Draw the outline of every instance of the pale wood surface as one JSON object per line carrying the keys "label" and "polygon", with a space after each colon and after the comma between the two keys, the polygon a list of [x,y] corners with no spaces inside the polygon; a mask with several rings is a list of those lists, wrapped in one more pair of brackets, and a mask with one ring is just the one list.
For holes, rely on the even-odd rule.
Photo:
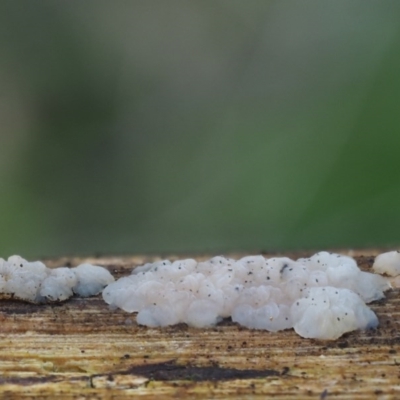
{"label": "pale wood surface", "polygon": [[[273,395],[277,398],[349,399],[400,398],[400,330],[398,289],[387,294],[387,299],[371,305],[380,319],[380,327],[374,331],[349,333],[337,341],[325,342],[300,338],[293,330],[275,333],[245,329],[227,321],[211,329],[195,329],[182,325],[160,329],[150,329],[135,325],[135,315],[118,310],[112,312],[99,296],[88,299],[74,298],[62,304],[36,306],[16,301],[2,301],[0,307],[0,397],[9,399],[30,397],[55,399],[72,398],[131,398],[135,396],[143,398],[267,398]],[[117,277],[131,273],[131,268],[156,257],[125,257],[47,260],[51,266],[76,265],[83,260],[107,267]],[[351,252],[364,270],[370,270],[376,251]]]}

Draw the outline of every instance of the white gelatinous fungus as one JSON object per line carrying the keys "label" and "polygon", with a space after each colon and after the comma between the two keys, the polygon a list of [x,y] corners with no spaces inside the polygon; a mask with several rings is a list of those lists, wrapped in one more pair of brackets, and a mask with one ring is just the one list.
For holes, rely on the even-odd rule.
{"label": "white gelatinous fungus", "polygon": [[361,298],[355,293],[348,289],[331,287],[314,287],[309,289],[306,296],[293,303],[291,310],[294,330],[301,336],[307,338],[330,339],[337,339],[345,333],[358,329],[374,328],[378,326],[378,319],[372,310],[368,308]]}
{"label": "white gelatinous fungus", "polygon": [[66,267],[52,269],[46,278],[43,280],[42,285],[40,292],[40,296],[50,301],[63,301],[69,298],[74,294],[72,289],[78,282],[77,276],[71,269]]}
{"label": "white gelatinous fungus", "polygon": [[295,331],[303,337],[323,339],[336,339],[344,333],[357,329],[365,329],[378,326],[377,316],[364,304],[384,297],[384,292],[390,288],[389,281],[381,276],[361,271],[354,260],[350,257],[324,252],[320,252],[309,258],[304,258],[294,261],[288,258],[276,258],[267,259],[261,256],[251,256],[237,260],[221,257],[214,257],[207,261],[197,262],[191,259],[171,262],[166,260],[144,265],[133,270],[132,275],[120,279],[107,286],[103,292],[103,299],[113,307],[118,307],[128,312],[138,312],[137,323],[152,327],[166,326],[182,322],[195,327],[208,327],[214,325],[224,318],[231,317],[233,321],[252,329],[264,329],[270,331],[277,331],[294,327]]}
{"label": "white gelatinous fungus", "polygon": [[53,269],[47,268],[41,261],[29,262],[19,256],[10,256],[8,260],[0,259],[0,298],[14,298],[34,303],[42,303],[48,301],[64,301],[70,297],[75,293],[81,296],[89,296],[97,294],[108,284],[112,283],[114,280],[113,276],[105,268],[88,264],[84,264],[72,269],[65,267]]}
{"label": "white gelatinous fungus", "polygon": [[374,262],[373,267],[374,272],[381,274],[385,274],[391,276],[395,276],[400,275],[400,251],[391,251],[380,254],[376,257]]}
{"label": "white gelatinous fungus", "polygon": [[72,272],[75,273],[77,280],[76,284],[72,288],[73,292],[77,294],[82,297],[87,297],[99,294],[106,286],[114,281],[113,277],[108,270],[102,267],[93,265],[91,264],[85,263],[71,269]]}

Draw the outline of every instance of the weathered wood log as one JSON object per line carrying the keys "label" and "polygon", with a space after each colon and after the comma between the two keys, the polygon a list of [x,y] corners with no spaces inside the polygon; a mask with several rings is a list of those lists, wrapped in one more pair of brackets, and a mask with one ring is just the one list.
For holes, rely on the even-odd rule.
{"label": "weathered wood log", "polygon": [[[76,398],[127,398],[136,397],[189,398],[197,397],[226,398],[254,396],[285,398],[327,398],[336,397],[354,399],[385,397],[400,398],[400,304],[397,289],[387,293],[387,298],[371,305],[381,322],[378,330],[350,333],[335,341],[320,341],[301,338],[292,330],[274,333],[246,329],[226,320],[212,329],[192,329],[183,324],[166,328],[152,329],[136,325],[135,315],[118,310],[111,311],[99,296],[87,299],[75,298],[60,304],[33,305],[13,300],[0,301],[0,398],[38,397],[51,399]],[[46,261],[48,266],[76,265],[84,261],[107,267],[116,277],[129,274],[134,266],[153,260],[157,257],[136,256],[132,257],[66,258]],[[369,270],[378,251],[367,250],[350,253],[364,270]],[[306,254],[285,254],[294,257]]]}

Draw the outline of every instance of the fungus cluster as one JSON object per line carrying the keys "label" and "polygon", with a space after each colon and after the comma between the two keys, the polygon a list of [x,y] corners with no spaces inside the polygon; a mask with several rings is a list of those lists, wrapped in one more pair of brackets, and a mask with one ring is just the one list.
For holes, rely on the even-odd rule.
{"label": "fungus cluster", "polygon": [[310,338],[327,339],[335,339],[352,330],[372,328],[378,326],[378,320],[374,312],[365,304],[384,297],[384,291],[390,288],[389,281],[382,276],[361,271],[354,260],[350,257],[324,252],[320,252],[309,258],[302,258],[295,261],[288,258],[275,258],[267,259],[262,256],[250,256],[237,260],[221,257],[214,257],[207,261],[197,262],[192,259],[180,260],[172,262],[166,260],[148,264],[135,268],[130,276],[122,278],[108,285],[103,292],[103,299],[113,307],[118,307],[128,312],[138,312],[137,323],[151,327],[167,326],[183,322],[195,327],[208,327],[214,325],[224,318],[231,317],[233,321],[248,328],[275,331],[292,328],[301,336]]}
{"label": "fungus cluster", "polygon": [[198,262],[192,259],[178,260],[173,262],[166,260],[149,263],[134,269],[131,275],[116,281],[106,268],[88,264],[82,264],[74,268],[63,267],[53,269],[47,268],[41,261],[29,262],[18,256],[12,256],[5,260],[0,258],[0,298],[15,298],[34,303],[66,300],[74,294],[84,297],[95,295],[103,290],[103,298],[111,307],[118,307],[128,312],[138,312],[137,323],[151,327],[160,327],[183,322],[194,327],[209,327],[228,317],[243,326],[253,329],[276,331],[292,328],[302,337],[332,340],[352,330],[374,328],[379,324],[375,313],[365,304],[384,298],[384,292],[392,286],[400,287],[400,252],[394,251],[377,255],[373,268],[376,273],[398,277],[390,281],[380,275],[361,271],[353,258],[333,253],[321,252],[309,258],[301,258],[295,261],[285,257],[267,259],[262,256],[249,256],[236,260],[218,256],[206,261]]}
{"label": "fungus cluster", "polygon": [[7,298],[15,298],[34,303],[42,303],[48,301],[63,301],[75,294],[83,297],[95,295],[101,292],[105,286],[114,281],[113,276],[105,268],[88,264],[82,264],[74,268],[63,267],[53,269],[47,268],[41,261],[29,262],[19,256],[12,256],[5,260],[0,258],[0,297]]}

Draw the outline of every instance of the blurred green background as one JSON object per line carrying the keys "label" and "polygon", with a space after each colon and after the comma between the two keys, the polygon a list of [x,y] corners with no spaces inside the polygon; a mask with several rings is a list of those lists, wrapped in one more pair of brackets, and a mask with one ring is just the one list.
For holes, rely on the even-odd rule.
{"label": "blurred green background", "polygon": [[400,1],[346,0],[327,1],[315,0],[106,0],[0,0],[0,256],[16,253],[29,257],[69,254],[159,252],[249,251],[372,246],[397,246],[400,241]]}

